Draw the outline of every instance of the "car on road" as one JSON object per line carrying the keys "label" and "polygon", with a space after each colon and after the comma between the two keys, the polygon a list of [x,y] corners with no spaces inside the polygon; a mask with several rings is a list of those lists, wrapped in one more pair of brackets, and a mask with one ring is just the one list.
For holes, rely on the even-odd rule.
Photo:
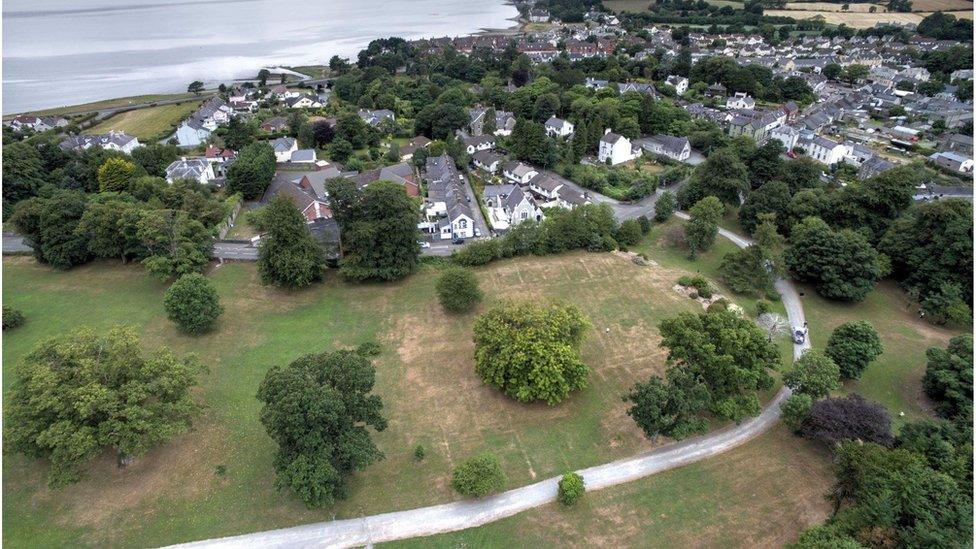
{"label": "car on road", "polygon": [[456,239],[455,237],[452,241],[453,244],[458,245],[464,244],[465,240],[465,239],[458,237]]}
{"label": "car on road", "polygon": [[795,344],[804,344],[807,332],[807,328],[803,327],[793,327],[792,334],[792,338]]}

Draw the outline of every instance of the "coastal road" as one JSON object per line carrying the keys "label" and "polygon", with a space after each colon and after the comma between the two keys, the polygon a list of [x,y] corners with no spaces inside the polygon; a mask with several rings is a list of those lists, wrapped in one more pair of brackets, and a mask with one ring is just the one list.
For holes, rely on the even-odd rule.
{"label": "coastal road", "polygon": [[[467,500],[410,510],[356,518],[316,523],[275,530],[188,543],[176,547],[203,548],[273,547],[283,548],[368,546],[377,543],[449,532],[480,526],[556,500],[559,477],[553,477],[536,483],[477,500]],[[628,482],[714,456],[741,445],[770,429],[780,417],[780,405],[792,392],[784,386],[772,399],[759,416],[709,434],[666,446],[624,459],[578,471],[584,478],[587,492]],[[804,325],[804,315],[798,293],[789,280],[779,279],[776,284],[792,325]],[[720,234],[741,247],[752,243],[748,238],[720,229]],[[810,346],[808,337],[804,344],[794,345],[794,357],[798,357]],[[687,214],[677,213],[679,217],[687,219]]]}

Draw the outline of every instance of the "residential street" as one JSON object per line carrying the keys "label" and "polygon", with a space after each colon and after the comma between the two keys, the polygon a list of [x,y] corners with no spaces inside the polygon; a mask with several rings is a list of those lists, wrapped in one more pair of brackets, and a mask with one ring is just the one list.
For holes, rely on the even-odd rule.
{"label": "residential street", "polygon": [[[477,500],[468,500],[410,510],[364,517],[303,525],[289,528],[183,544],[176,547],[204,547],[211,548],[234,547],[352,547],[460,530],[486,524],[553,501],[556,497],[558,476],[540,482]],[[584,478],[588,492],[624,483],[711,457],[741,445],[771,428],[780,417],[780,405],[792,392],[784,386],[759,416],[737,425],[628,458],[578,471]],[[799,296],[791,282],[782,278],[776,284],[792,325],[804,325],[805,319]],[[742,248],[752,243],[748,238],[720,229],[720,234]],[[808,337],[804,344],[794,345],[794,357],[798,357],[810,346]],[[687,215],[679,212],[678,217],[688,219]]]}

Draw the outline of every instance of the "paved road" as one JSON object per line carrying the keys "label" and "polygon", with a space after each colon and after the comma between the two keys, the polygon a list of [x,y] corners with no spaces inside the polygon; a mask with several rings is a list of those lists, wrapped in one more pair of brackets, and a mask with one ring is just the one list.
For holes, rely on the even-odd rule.
{"label": "paved road", "polygon": [[258,249],[248,244],[241,243],[219,242],[215,243],[212,256],[221,260],[232,260],[255,261],[258,259]]}
{"label": "paved road", "polygon": [[3,233],[2,238],[2,251],[4,254],[13,253],[20,253],[31,252],[32,248],[25,242],[22,236],[14,233]]}
{"label": "paved road", "polygon": [[[479,500],[468,500],[410,510],[358,518],[316,523],[281,529],[184,544],[178,547],[234,548],[247,547],[303,548],[308,547],[351,547],[461,530],[486,524],[553,501],[557,493],[558,476]],[[759,416],[734,426],[625,459],[577,471],[584,477],[588,491],[621,484],[717,455],[745,443],[773,426],[780,416],[780,405],[790,394],[790,389],[783,387]],[[795,289],[789,281],[782,279],[776,283],[792,325],[802,325],[804,321],[802,305]],[[752,243],[748,239],[720,228],[720,234],[741,247]],[[794,356],[798,357],[809,345],[808,341],[794,347]],[[678,217],[687,219],[687,215],[679,212]]]}

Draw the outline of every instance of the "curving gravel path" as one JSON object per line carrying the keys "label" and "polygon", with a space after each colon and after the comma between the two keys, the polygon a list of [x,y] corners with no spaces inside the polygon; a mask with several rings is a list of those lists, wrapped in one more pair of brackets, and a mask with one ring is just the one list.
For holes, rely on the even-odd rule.
{"label": "curving gravel path", "polygon": [[[232,547],[351,547],[460,530],[483,525],[553,501],[556,497],[558,476],[478,500],[468,500],[416,509],[358,518],[308,524],[294,527],[182,544],[175,547],[227,548]],[[624,459],[580,470],[589,491],[625,483],[663,471],[689,464],[724,452],[741,445],[772,427],[780,416],[780,405],[791,393],[785,386],[775,396],[759,416],[733,426]],[[776,285],[792,325],[804,325],[805,319],[798,293],[789,280],[779,279]],[[720,228],[721,235],[742,248],[751,244],[751,240]],[[794,357],[798,357],[810,346],[808,340],[802,344],[794,346]],[[687,220],[687,214],[678,211],[677,216]]]}

